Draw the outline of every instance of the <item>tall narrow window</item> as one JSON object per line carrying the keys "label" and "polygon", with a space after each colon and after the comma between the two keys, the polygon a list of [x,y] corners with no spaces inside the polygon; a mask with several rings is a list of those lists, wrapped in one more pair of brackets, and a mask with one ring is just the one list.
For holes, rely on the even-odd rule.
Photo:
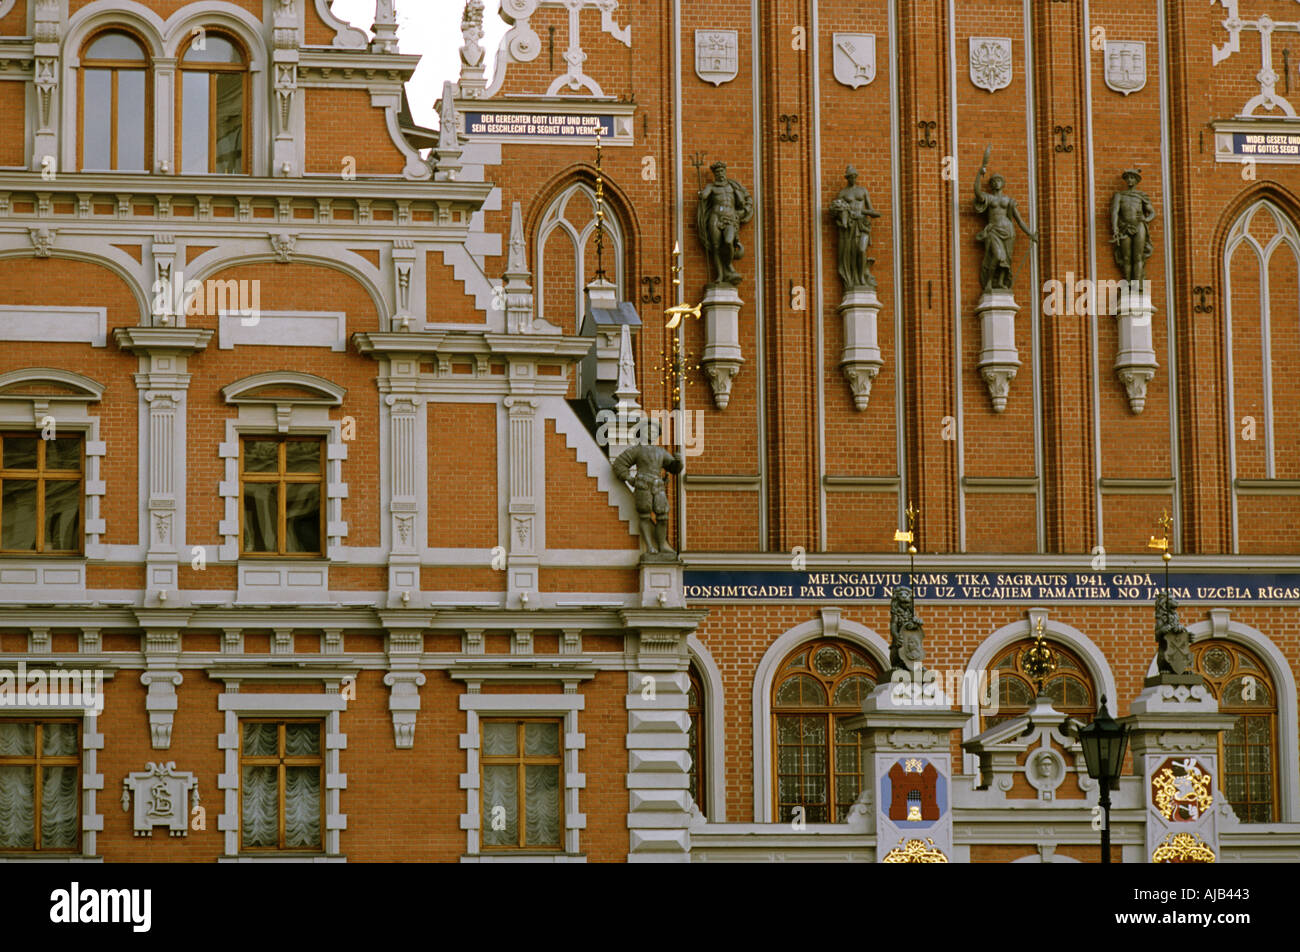
{"label": "tall narrow window", "polygon": [[318,437],[245,437],[241,444],[242,550],[244,555],[323,556],[325,475],[324,460],[325,439]]}
{"label": "tall narrow window", "polygon": [[79,845],[80,827],[80,754],[79,723],[75,721],[28,721],[0,719],[0,852],[76,851]]}
{"label": "tall narrow window", "polygon": [[880,678],[879,667],[860,649],[838,641],[822,640],[802,645],[784,661],[774,682],[772,705],[776,746],[776,793],[778,822],[788,822],[800,815],[807,822],[843,822],[860,793],[864,778],[862,736],[844,726],[846,721],[861,713],[861,705]]}
{"label": "tall narrow window", "polygon": [[79,108],[81,112],[80,163],[82,169],[92,171],[147,171],[149,167],[151,96],[148,60],[143,46],[134,36],[122,31],[115,30],[94,35],[81,54]]}
{"label": "tall narrow window", "polygon": [[481,764],[481,791],[482,841],[485,849],[558,850],[562,848],[564,827],[562,814],[563,770],[562,727],[560,720],[540,719],[484,719],[480,723],[482,733]]}
{"label": "tall narrow window", "polygon": [[705,759],[706,749],[706,726],[704,708],[704,694],[701,676],[693,663],[689,669],[688,714],[690,719],[689,736],[689,752],[691,756],[690,779],[690,790],[700,811],[707,814],[706,791],[707,768]]}
{"label": "tall narrow window", "polygon": [[34,433],[0,433],[0,551],[7,553],[78,554],[82,548],[83,446],[81,436],[64,436],[46,441]]}
{"label": "tall narrow window", "polygon": [[1196,669],[1205,679],[1218,701],[1221,713],[1234,715],[1236,720],[1232,727],[1219,735],[1220,785],[1241,822],[1275,822],[1278,818],[1278,778],[1276,766],[1277,720],[1276,694],[1272,680],[1257,656],[1233,642],[1210,640],[1192,646]]}
{"label": "tall narrow window", "polygon": [[322,848],[321,823],[324,788],[323,780],[322,723],[318,721],[241,721],[241,817],[241,848],[245,850],[318,850]]}
{"label": "tall narrow window", "polygon": [[247,146],[249,73],[243,49],[231,38],[211,30],[191,39],[181,58],[180,89],[177,98],[178,120],[178,166],[184,174],[244,174],[249,171]]}
{"label": "tall narrow window", "polygon": [[[1026,650],[1034,643],[1026,638],[1007,646],[995,658],[989,669],[994,673],[990,680],[989,691],[993,690],[992,677],[996,678],[997,708],[981,708],[981,731],[1029,711],[1035,699],[1036,692],[1034,684],[1023,668]],[[1057,668],[1045,681],[1044,691],[1056,710],[1083,722],[1090,722],[1095,714],[1096,704],[1092,680],[1085,666],[1078,656],[1057,642],[1050,645],[1056,656]]]}

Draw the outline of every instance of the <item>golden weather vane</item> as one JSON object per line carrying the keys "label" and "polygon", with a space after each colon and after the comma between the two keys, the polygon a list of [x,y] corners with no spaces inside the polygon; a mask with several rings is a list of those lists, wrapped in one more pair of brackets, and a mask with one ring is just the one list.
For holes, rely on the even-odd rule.
{"label": "golden weather vane", "polygon": [[[690,382],[686,377],[686,370],[698,370],[699,366],[691,362],[678,333],[667,334],[670,352],[666,364],[658,367],[666,376],[666,388],[671,394],[671,409],[680,411],[682,400],[682,386]],[[702,306],[679,303],[665,309],[665,315],[669,318],[665,330],[676,331],[685,315],[700,319]],[[673,250],[672,281],[674,292],[671,299],[676,299],[681,285],[681,255],[680,244],[675,242]]]}
{"label": "golden weather vane", "polygon": [[909,566],[909,587],[911,587],[911,577],[914,573],[914,558],[917,551],[915,544],[915,524],[919,513],[914,507],[913,503],[909,500],[908,508],[904,511],[908,525],[907,530],[895,530],[894,537],[895,542],[908,542]]}
{"label": "golden weather vane", "polygon": [[1172,554],[1170,550],[1170,535],[1174,521],[1166,508],[1161,517],[1154,522],[1156,526],[1162,528],[1162,534],[1160,538],[1152,535],[1147,545],[1148,548],[1161,551],[1165,570],[1165,591],[1168,592],[1169,584],[1169,564],[1172,559]]}

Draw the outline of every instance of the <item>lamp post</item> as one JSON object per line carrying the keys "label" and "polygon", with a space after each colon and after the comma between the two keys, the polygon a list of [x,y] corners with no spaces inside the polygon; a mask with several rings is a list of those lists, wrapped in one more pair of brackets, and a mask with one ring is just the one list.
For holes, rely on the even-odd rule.
{"label": "lamp post", "polygon": [[1111,788],[1118,782],[1128,742],[1128,729],[1111,718],[1106,708],[1106,697],[1102,696],[1097,714],[1091,723],[1079,729],[1077,733],[1084,754],[1088,776],[1099,783],[1100,794],[1099,801],[1103,811],[1103,821],[1101,843],[1101,863],[1110,863],[1110,830],[1109,817]]}

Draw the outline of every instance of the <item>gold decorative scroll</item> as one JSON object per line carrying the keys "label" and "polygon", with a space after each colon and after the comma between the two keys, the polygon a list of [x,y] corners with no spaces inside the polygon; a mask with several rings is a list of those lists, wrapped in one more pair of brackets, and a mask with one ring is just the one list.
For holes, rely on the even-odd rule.
{"label": "gold decorative scroll", "polygon": [[1185,832],[1168,834],[1153,853],[1151,859],[1152,863],[1213,863],[1217,860],[1215,853],[1198,834]]}
{"label": "gold decorative scroll", "polygon": [[907,841],[905,845],[903,839],[899,840],[899,846],[891,850],[883,859],[883,863],[947,863],[948,859],[934,844],[933,838],[928,840],[912,839]]}
{"label": "gold decorative scroll", "polygon": [[1178,802],[1187,802],[1187,796],[1180,796],[1179,779],[1184,780],[1184,792],[1191,794],[1202,814],[1210,808],[1213,798],[1210,790],[1211,778],[1209,774],[1199,770],[1194,763],[1184,778],[1176,778],[1172,770],[1166,766],[1154,776],[1152,781],[1157,809],[1166,820],[1171,819]]}

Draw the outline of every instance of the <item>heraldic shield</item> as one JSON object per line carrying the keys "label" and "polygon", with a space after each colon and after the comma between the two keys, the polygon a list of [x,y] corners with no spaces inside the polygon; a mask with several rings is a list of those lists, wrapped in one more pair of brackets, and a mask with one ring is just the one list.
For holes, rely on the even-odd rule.
{"label": "heraldic shield", "polygon": [[738,32],[734,30],[697,30],[695,34],[696,64],[696,72],[700,79],[718,86],[737,78],[739,66],[738,45]]}
{"label": "heraldic shield", "polygon": [[970,37],[969,42],[969,63],[970,79],[974,85],[991,93],[1007,87],[1011,81],[1013,72],[1012,43],[1011,38],[985,37]]}
{"label": "heraldic shield", "polygon": [[1147,80],[1145,41],[1107,41],[1105,45],[1105,82],[1109,88],[1125,95],[1138,91],[1145,87]]}
{"label": "heraldic shield", "polygon": [[834,77],[842,84],[855,89],[872,82],[876,75],[876,38],[874,34],[845,33],[834,33],[833,38],[833,51]]}

